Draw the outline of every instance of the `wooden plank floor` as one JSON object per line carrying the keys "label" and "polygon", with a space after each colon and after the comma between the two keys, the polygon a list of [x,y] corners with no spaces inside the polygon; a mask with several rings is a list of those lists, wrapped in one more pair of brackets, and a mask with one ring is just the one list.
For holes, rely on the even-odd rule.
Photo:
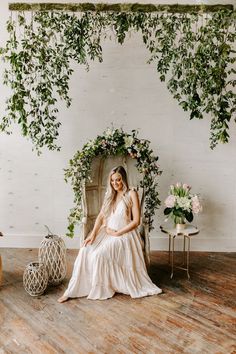
{"label": "wooden plank floor", "polygon": [[170,280],[170,270],[168,265],[166,252],[152,252],[152,266],[150,270],[150,275],[154,282],[163,289],[164,294],[137,299],[131,299],[128,295],[116,294],[112,299],[104,300],[73,299],[64,304],[59,304],[56,300],[63,292],[67,284],[77,252],[73,250],[68,250],[68,275],[66,280],[61,286],[48,288],[44,296],[36,298],[31,297],[24,291],[22,283],[22,274],[27,263],[37,259],[37,250],[23,249],[1,249],[3,264],[3,283],[0,289],[0,353],[34,354],[41,353],[66,353],[71,354],[78,353],[143,353],[147,354],[156,353],[203,353],[225,354],[236,353],[236,254],[230,253],[207,253],[191,252],[191,280],[187,280],[186,273],[180,270],[176,270],[174,279]]}

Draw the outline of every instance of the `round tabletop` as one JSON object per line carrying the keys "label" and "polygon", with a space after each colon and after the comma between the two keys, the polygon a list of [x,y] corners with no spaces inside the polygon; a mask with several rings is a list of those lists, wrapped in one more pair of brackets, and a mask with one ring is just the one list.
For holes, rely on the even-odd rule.
{"label": "round tabletop", "polygon": [[161,225],[160,227],[161,231],[169,235],[175,235],[173,236],[182,235],[191,236],[196,235],[199,233],[199,229],[196,227],[190,224],[186,224],[185,228],[181,230],[177,230],[175,227],[167,225]]}

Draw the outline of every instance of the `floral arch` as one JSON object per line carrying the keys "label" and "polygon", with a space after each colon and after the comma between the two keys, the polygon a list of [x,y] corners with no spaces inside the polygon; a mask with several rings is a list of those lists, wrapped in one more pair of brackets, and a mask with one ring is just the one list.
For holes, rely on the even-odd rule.
{"label": "floral arch", "polygon": [[145,139],[138,139],[138,130],[132,130],[131,134],[124,132],[122,128],[118,129],[109,128],[100,135],[99,135],[94,139],[87,142],[79,152],[78,150],[69,163],[69,168],[65,170],[65,178],[68,183],[69,179],[73,188],[75,205],[70,211],[69,217],[68,236],[73,237],[76,224],[82,222],[83,214],[82,198],[83,188],[86,182],[91,180],[91,165],[94,158],[98,156],[102,156],[105,158],[109,156],[128,155],[136,160],[136,167],[138,172],[142,174],[143,178],[140,183],[140,187],[144,188],[145,192],[145,196],[144,203],[145,203],[144,216],[149,226],[149,229],[153,229],[153,217],[157,208],[160,204],[157,179],[161,172],[157,163],[158,157],[153,154],[153,151],[150,147],[150,142]]}

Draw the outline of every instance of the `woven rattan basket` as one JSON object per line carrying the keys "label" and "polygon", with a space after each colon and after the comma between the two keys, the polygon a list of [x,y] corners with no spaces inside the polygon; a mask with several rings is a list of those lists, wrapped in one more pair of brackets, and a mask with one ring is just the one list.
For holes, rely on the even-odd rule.
{"label": "woven rattan basket", "polygon": [[56,285],[62,282],[66,275],[66,247],[64,242],[62,238],[56,235],[48,234],[50,235],[45,236],[41,243],[39,250],[39,261],[45,265],[47,269],[49,277],[49,283]]}
{"label": "woven rattan basket", "polygon": [[26,267],[23,276],[23,284],[26,291],[28,293],[32,296],[38,296],[43,294],[47,286],[48,282],[48,273],[46,268],[45,265],[39,262],[30,262]]}

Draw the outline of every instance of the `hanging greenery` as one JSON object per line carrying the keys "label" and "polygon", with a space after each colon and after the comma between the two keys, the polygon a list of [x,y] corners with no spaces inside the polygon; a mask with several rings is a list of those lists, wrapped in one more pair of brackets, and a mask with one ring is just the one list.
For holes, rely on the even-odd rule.
{"label": "hanging greenery", "polygon": [[64,11],[68,12],[101,11],[130,12],[168,12],[173,13],[206,12],[213,12],[218,11],[224,9],[228,9],[233,10],[233,5],[229,4],[218,4],[214,5],[200,4],[195,5],[187,4],[153,4],[131,3],[67,3],[58,3],[54,2],[52,3],[9,3],[9,10],[12,11]]}
{"label": "hanging greenery", "polygon": [[66,181],[70,180],[74,193],[74,199],[75,207],[70,210],[68,232],[67,236],[73,237],[75,225],[82,221],[83,215],[82,200],[82,196],[84,184],[88,181],[91,181],[91,164],[94,158],[101,155],[104,158],[113,155],[129,156],[136,160],[136,165],[138,172],[142,174],[143,178],[140,183],[140,187],[144,188],[145,192],[145,206],[144,217],[151,230],[152,228],[154,214],[160,203],[158,196],[158,187],[157,178],[161,173],[159,166],[157,163],[158,157],[153,155],[153,150],[150,149],[150,142],[147,140],[138,138],[138,132],[133,129],[131,134],[126,133],[121,129],[108,129],[103,134],[98,136],[94,139],[85,144],[81,151],[78,151],[70,161],[70,166],[65,172],[65,177]]}
{"label": "hanging greenery", "polygon": [[[123,8],[122,12],[115,8],[111,11],[101,12],[94,8],[79,14],[60,12],[40,11],[33,13],[31,19],[22,12],[18,13],[16,18],[12,15],[7,24],[9,39],[0,52],[7,65],[4,76],[4,83],[10,86],[13,95],[7,100],[7,114],[2,119],[0,129],[9,133],[12,123],[18,123],[21,127],[23,135],[28,136],[38,151],[45,145],[50,149],[59,149],[56,142],[60,125],[57,119],[57,98],[63,99],[68,107],[72,103],[69,94],[69,81],[72,74],[71,61],[75,61],[89,69],[89,61],[97,59],[101,62],[102,58],[101,40],[107,36],[108,30],[113,30],[118,42],[122,45],[128,32],[132,31],[141,32],[144,44],[151,54],[149,62],[155,62],[157,71],[162,81],[166,81],[168,89],[184,110],[189,111],[190,119],[197,118],[211,117],[211,148],[215,147],[218,142],[228,142],[229,136],[229,123],[233,116],[235,120],[236,102],[235,84],[236,85],[235,71],[236,53],[235,49],[236,37],[236,13],[230,9],[220,10],[216,9],[208,14],[201,12],[149,12],[137,6],[132,8]],[[156,10],[152,7],[150,11]]]}

